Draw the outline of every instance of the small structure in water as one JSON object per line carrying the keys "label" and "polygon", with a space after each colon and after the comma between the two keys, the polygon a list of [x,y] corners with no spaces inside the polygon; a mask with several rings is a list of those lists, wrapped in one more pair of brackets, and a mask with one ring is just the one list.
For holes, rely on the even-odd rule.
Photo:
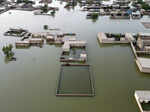
{"label": "small structure in water", "polygon": [[11,28],[6,32],[3,34],[6,36],[14,36],[21,37],[25,35],[27,32],[28,34],[28,31],[24,29],[20,28],[16,29],[18,28]]}
{"label": "small structure in water", "polygon": [[129,40],[134,40],[134,39],[130,33],[123,34],[111,33],[105,33],[101,32],[99,33],[98,34],[98,39],[100,43],[124,43],[122,44],[127,43],[129,43]]}
{"label": "small structure in water", "polygon": [[[136,53],[139,55],[144,55],[142,54],[146,55],[149,55],[150,53],[150,34],[148,33],[138,33],[137,37],[137,41],[135,46],[134,46],[136,49]],[[150,58],[146,57],[147,58],[143,57],[137,57],[136,62],[137,65],[140,71],[146,73],[150,73]]]}
{"label": "small structure in water", "polygon": [[120,12],[116,11],[114,12],[112,11],[110,15],[110,18],[113,19],[130,19],[130,15],[126,12],[122,11],[123,12],[118,11]]}
{"label": "small structure in water", "polygon": [[84,48],[72,48],[74,47],[70,48],[70,52],[65,52],[63,51],[60,58],[60,62],[84,62],[84,64],[87,60],[87,56],[86,49]]}
{"label": "small structure in water", "polygon": [[139,108],[141,112],[149,112],[150,110],[150,91],[148,90],[138,90],[136,91],[135,91],[134,95]]}
{"label": "small structure in water", "polygon": [[29,41],[18,41],[17,40],[16,45],[17,48],[22,47],[29,47],[30,45]]}
{"label": "small structure in water", "polygon": [[57,11],[60,9],[57,7],[49,7],[46,5],[43,7],[36,8],[39,10],[36,10],[32,13],[35,15],[47,15],[54,16],[54,15],[56,12]]}
{"label": "small structure in water", "polygon": [[55,42],[55,40],[54,36],[50,35],[46,36],[46,42],[50,44]]}
{"label": "small structure in water", "polygon": [[62,47],[63,51],[62,52],[62,56],[61,54],[60,61],[63,62],[86,62],[87,60],[86,48],[85,50],[86,46],[86,42],[85,41],[73,40],[67,40],[69,41],[65,41],[63,46]]}
{"label": "small structure in water", "polygon": [[137,46],[140,50],[141,51],[150,51],[150,33],[138,33],[137,42]]}
{"label": "small structure in water", "polygon": [[31,38],[30,40],[29,38],[29,42],[31,45],[34,44],[32,45],[37,44],[43,44],[44,42],[44,40],[40,38]]}
{"label": "small structure in water", "polygon": [[132,19],[141,19],[142,17],[141,13],[138,11],[134,12],[132,12],[131,17],[132,15]]}
{"label": "small structure in water", "polygon": [[141,22],[146,29],[150,29],[150,22]]}
{"label": "small structure in water", "polygon": [[145,58],[139,57],[136,59],[136,63],[140,71],[144,73],[150,73],[150,59],[149,58]]}
{"label": "small structure in water", "polygon": [[32,36],[32,38],[42,38],[42,37],[41,33],[33,33]]}
{"label": "small structure in water", "polygon": [[89,12],[87,15],[87,19],[97,19],[99,17],[100,13],[101,12]]}
{"label": "small structure in water", "polygon": [[63,52],[69,52],[71,47],[85,47],[86,45],[86,41],[83,41],[78,40],[74,41],[65,41],[65,42],[62,48],[63,48]]}
{"label": "small structure in water", "polygon": [[76,36],[76,33],[63,33],[63,36]]}
{"label": "small structure in water", "polygon": [[51,12],[50,11],[46,12],[44,12],[41,10],[35,10],[34,13],[34,15],[51,15]]}
{"label": "small structure in water", "polygon": [[120,43],[118,44],[125,43],[130,43],[132,49],[136,59],[135,60],[138,67],[141,72],[146,73],[150,73],[150,58],[141,57],[140,55],[146,54],[149,55],[150,53],[150,35],[149,33],[145,33],[131,34],[130,33],[120,34],[119,38],[121,39],[118,39],[118,33],[117,35],[117,39],[114,38],[117,34],[105,33],[100,32],[99,34],[98,32],[98,39],[100,43],[105,43],[107,44],[112,43],[110,44],[115,43]]}
{"label": "small structure in water", "polygon": [[57,35],[57,38],[63,38],[64,37],[64,33],[60,32],[59,32],[55,35]]}
{"label": "small structure in water", "polygon": [[121,6],[126,6],[131,2],[128,0],[116,0],[112,2],[115,4],[119,4]]}
{"label": "small structure in water", "polygon": [[49,4],[47,3],[52,3],[52,0],[40,0],[39,3],[46,3]]}

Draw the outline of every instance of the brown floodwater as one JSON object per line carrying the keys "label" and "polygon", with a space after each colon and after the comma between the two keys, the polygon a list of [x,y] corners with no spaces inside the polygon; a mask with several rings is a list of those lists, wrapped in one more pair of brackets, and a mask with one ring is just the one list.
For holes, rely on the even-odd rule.
{"label": "brown floodwater", "polygon": [[[57,97],[55,96],[57,84],[58,79],[60,70],[60,64],[59,59],[61,52],[61,47],[52,45],[44,45],[42,48],[38,47],[31,47],[28,49],[18,49],[12,48],[18,61],[13,61],[8,63],[6,62],[2,51],[0,51],[0,111],[3,112],[121,112],[135,112],[139,111],[136,103],[134,97],[134,91],[138,89],[150,89],[149,85],[150,83],[150,75],[141,73],[138,69],[135,63],[135,59],[131,49],[129,45],[100,45],[97,40],[97,33],[100,32],[130,32],[134,33],[141,32],[149,32],[150,30],[144,28],[140,21],[149,21],[150,19],[149,17],[145,17],[140,20],[110,20],[108,16],[99,17],[97,21],[93,21],[86,18],[86,12],[80,11],[80,7],[78,6],[73,9],[64,9],[65,3],[60,3],[58,0],[51,4],[54,6],[58,6],[59,10],[54,17],[48,16],[37,16],[33,15],[33,12],[21,11],[12,10],[7,12],[0,15],[0,49],[5,45],[11,43],[14,45],[15,41],[19,38],[11,37],[6,37],[2,34],[11,27],[19,27],[27,29],[31,32],[44,32],[43,25],[47,24],[51,28],[59,28],[65,32],[72,32],[77,33],[77,38],[81,40],[85,40],[88,42],[87,49],[88,56],[88,60],[92,67],[94,75],[95,83],[96,97]],[[66,84],[73,84],[68,81]]]}

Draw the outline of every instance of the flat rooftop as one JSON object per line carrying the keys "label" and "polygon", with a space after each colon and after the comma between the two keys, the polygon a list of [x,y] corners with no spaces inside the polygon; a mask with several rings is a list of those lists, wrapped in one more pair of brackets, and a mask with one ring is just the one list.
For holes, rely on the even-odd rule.
{"label": "flat rooftop", "polygon": [[141,22],[146,29],[150,29],[150,22]]}
{"label": "flat rooftop", "polygon": [[150,59],[148,58],[138,58],[138,60],[141,66],[145,68],[150,68]]}
{"label": "flat rooftop", "polygon": [[142,91],[141,89],[141,91],[139,90],[137,91],[135,91],[135,93],[140,100],[146,100],[150,101],[150,91],[146,90]]}

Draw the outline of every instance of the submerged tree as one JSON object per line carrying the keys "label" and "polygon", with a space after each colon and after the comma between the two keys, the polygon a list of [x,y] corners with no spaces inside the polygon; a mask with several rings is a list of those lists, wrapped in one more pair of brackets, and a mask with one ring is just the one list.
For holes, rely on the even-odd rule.
{"label": "submerged tree", "polygon": [[48,25],[45,25],[43,26],[44,30],[48,30]]}
{"label": "submerged tree", "polygon": [[14,54],[12,51],[12,47],[13,48],[12,44],[7,45],[9,46],[3,46],[2,50],[6,58],[6,59],[10,61],[14,59],[14,56],[13,58]]}
{"label": "submerged tree", "polygon": [[42,8],[41,6],[41,10],[45,13],[49,12],[48,11],[48,5],[46,3]]}
{"label": "submerged tree", "polygon": [[91,16],[92,21],[95,22],[98,20],[99,16],[99,14],[97,13],[92,13]]}
{"label": "submerged tree", "polygon": [[121,35],[122,34],[115,34],[115,36],[114,36],[116,41],[120,41]]}
{"label": "submerged tree", "polygon": [[55,10],[52,10],[51,14],[54,18],[56,11]]}

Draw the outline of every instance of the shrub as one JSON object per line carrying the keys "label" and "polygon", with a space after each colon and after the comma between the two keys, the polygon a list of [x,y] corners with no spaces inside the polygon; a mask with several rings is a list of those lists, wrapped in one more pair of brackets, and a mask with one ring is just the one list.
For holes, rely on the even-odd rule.
{"label": "shrub", "polygon": [[3,46],[2,50],[4,54],[6,57],[7,58],[10,60],[13,58],[14,54],[12,51],[13,46],[10,44],[7,46]]}
{"label": "shrub", "polygon": [[48,11],[48,5],[46,3],[42,8],[41,6],[41,10],[45,13],[49,12]]}
{"label": "shrub", "polygon": [[115,34],[115,39],[116,41],[120,41],[121,35],[119,34]]}
{"label": "shrub", "polygon": [[43,26],[46,31],[48,29],[48,25],[45,25]]}

